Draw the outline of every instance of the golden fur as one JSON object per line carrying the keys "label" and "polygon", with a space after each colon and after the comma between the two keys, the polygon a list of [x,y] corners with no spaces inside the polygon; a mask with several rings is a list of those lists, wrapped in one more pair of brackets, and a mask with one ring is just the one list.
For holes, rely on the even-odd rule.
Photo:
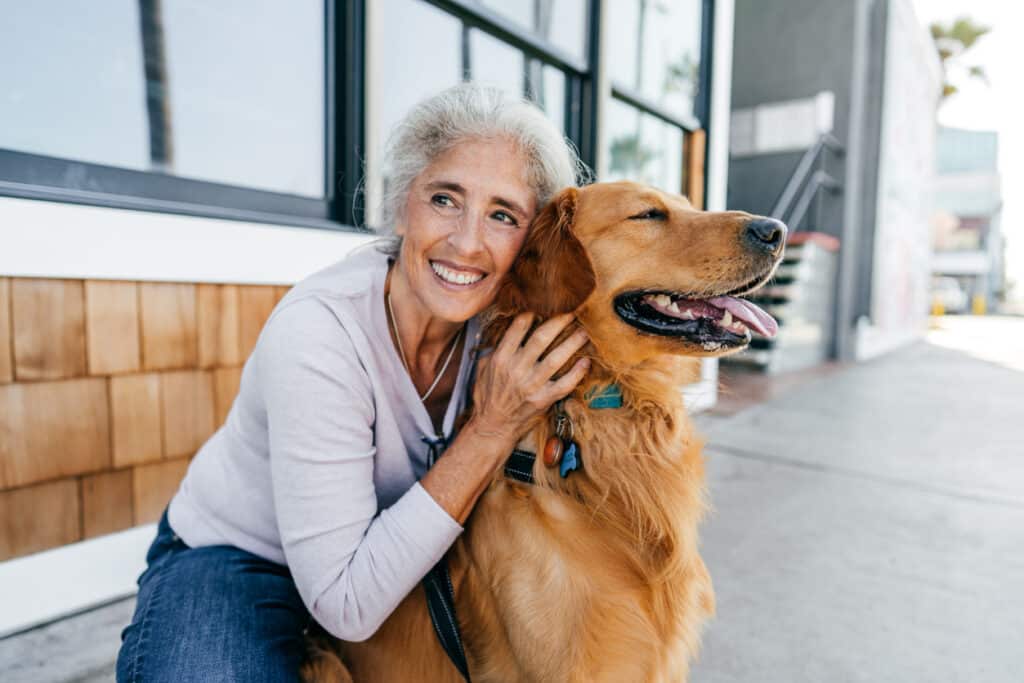
{"label": "golden fur", "polygon": [[[564,479],[537,459],[533,487],[508,480],[498,471],[448,555],[459,619],[474,682],[683,682],[698,650],[701,625],[715,611],[712,584],[698,551],[698,524],[706,511],[702,446],[685,412],[680,387],[699,376],[699,356],[717,355],[685,340],[642,333],[617,317],[611,302],[622,291],[665,290],[711,296],[755,284],[769,275],[778,257],[753,255],[742,246],[741,232],[751,216],[739,212],[711,213],[696,211],[682,198],[628,182],[565,190],[542,211],[513,270],[487,317],[484,346],[496,344],[515,315],[529,309],[542,319],[572,310],[592,340],[582,352],[593,358],[590,374],[565,403],[582,454],[583,468]],[[421,586],[412,592],[373,637],[362,643],[325,642],[304,670],[307,680],[369,683],[389,681],[461,682],[461,678],[438,644],[427,613]],[[625,402],[621,409],[591,410],[583,399],[588,390],[618,382]],[[536,423],[524,439],[538,454],[552,429],[549,418]],[[652,207],[667,214],[664,221],[630,219]]]}

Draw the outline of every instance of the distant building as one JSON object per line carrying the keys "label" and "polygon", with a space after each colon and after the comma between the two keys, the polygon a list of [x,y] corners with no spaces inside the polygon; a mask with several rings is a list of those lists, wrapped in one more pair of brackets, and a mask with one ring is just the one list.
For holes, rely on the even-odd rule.
{"label": "distant building", "polygon": [[820,244],[838,243],[838,251],[831,258],[805,243],[790,250],[792,260],[781,273],[771,303],[783,323],[779,337],[765,348],[798,350],[800,364],[828,356],[846,359],[866,359],[922,337],[926,328],[929,272],[928,234],[935,163],[936,107],[941,86],[941,68],[932,40],[915,16],[911,0],[736,0],[728,197],[729,208],[776,214],[790,224],[791,232],[816,232],[828,237]]}
{"label": "distant building", "polygon": [[935,278],[954,277],[970,301],[982,296],[989,311],[997,308],[1005,290],[1004,242],[1000,226],[1002,203],[1001,180],[998,170],[998,136],[996,132],[941,128],[938,135],[936,167],[937,173],[932,221],[932,273]]}

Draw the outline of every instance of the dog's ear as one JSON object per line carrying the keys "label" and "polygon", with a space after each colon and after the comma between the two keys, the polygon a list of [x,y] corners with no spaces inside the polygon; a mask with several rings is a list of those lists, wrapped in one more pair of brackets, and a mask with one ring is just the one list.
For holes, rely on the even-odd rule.
{"label": "dog's ear", "polygon": [[510,279],[521,293],[525,310],[533,312],[543,319],[576,310],[592,292],[596,284],[595,273],[588,255],[574,233],[578,192],[576,188],[567,188],[550,201],[535,218],[524,246],[513,267]]}
{"label": "dog's ear", "polygon": [[576,188],[566,188],[555,197],[538,213],[529,229],[529,234],[511,270],[500,288],[484,329],[484,346],[494,346],[502,336],[513,318],[519,313],[534,312],[540,320],[576,310],[586,299],[596,286],[595,272],[586,251],[574,234],[578,192]]}

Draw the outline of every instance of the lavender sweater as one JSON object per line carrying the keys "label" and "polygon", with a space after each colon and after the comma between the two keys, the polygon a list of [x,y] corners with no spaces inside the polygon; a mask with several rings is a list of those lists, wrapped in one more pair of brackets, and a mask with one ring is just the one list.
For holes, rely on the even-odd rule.
{"label": "lavender sweater", "polygon": [[[190,547],[229,544],[289,567],[301,597],[316,619],[336,637],[354,641],[369,638],[454,541],[462,529],[417,482],[427,469],[427,448],[421,439],[435,436],[431,421],[389,337],[384,301],[387,258],[372,247],[365,247],[295,286],[273,311],[243,371],[240,389],[224,425],[201,447],[169,507],[169,523]],[[444,432],[450,436],[454,419],[464,405],[472,342],[478,336],[475,320],[470,323],[456,386],[444,419]]]}

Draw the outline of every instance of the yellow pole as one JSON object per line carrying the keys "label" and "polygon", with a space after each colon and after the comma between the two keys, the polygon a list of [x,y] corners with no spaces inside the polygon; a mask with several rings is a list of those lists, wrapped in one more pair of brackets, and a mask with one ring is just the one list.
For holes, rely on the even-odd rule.
{"label": "yellow pole", "polygon": [[986,301],[983,295],[978,294],[973,296],[972,301],[972,313],[975,315],[985,315],[986,311]]}

